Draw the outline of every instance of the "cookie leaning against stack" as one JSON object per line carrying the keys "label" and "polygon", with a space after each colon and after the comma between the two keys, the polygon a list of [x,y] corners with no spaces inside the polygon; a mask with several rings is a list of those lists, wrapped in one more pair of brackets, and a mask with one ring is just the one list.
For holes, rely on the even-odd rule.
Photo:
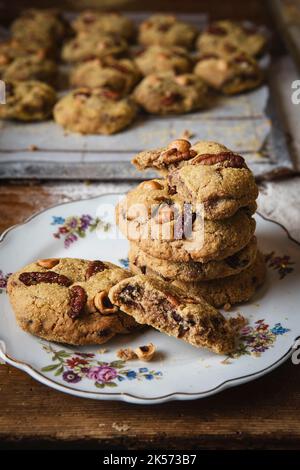
{"label": "cookie leaning against stack", "polygon": [[[131,242],[129,257],[131,270],[135,273],[159,277],[166,280],[173,285],[181,287],[187,292],[202,296],[211,304],[218,307],[228,304],[233,304],[249,300],[264,280],[265,274],[264,259],[257,250],[257,242],[254,236],[255,222],[252,216],[256,209],[256,201],[258,190],[252,173],[241,156],[231,151],[224,146],[213,142],[198,142],[192,146],[187,140],[178,140],[171,143],[168,147],[140,153],[132,161],[139,169],[152,168],[157,169],[167,176],[163,179],[144,182],[128,194],[116,209],[117,221],[121,230]],[[188,222],[190,231],[187,236],[185,229]],[[204,225],[199,218],[199,211],[204,220]]]}

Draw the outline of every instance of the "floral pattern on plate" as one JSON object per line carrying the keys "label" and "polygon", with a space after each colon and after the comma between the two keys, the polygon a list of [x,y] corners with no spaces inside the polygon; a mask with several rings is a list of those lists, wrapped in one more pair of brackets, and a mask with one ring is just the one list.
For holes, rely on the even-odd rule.
{"label": "floral pattern on plate", "polygon": [[289,329],[282,326],[281,323],[276,323],[272,328],[262,319],[255,321],[254,326],[250,326],[248,325],[241,330],[240,343],[237,352],[229,356],[221,362],[225,364],[230,364],[230,358],[238,358],[244,355],[251,355],[255,357],[260,357],[262,353],[263,353],[273,346],[278,336],[283,335],[290,331]]}
{"label": "floral pattern on plate", "polygon": [[8,280],[11,274],[11,273],[4,274],[2,270],[0,270],[0,294],[2,294],[6,289]]}
{"label": "floral pattern on plate", "polygon": [[67,249],[71,244],[75,242],[80,238],[84,238],[88,232],[94,232],[97,228],[101,229],[105,232],[109,231],[111,227],[111,224],[102,220],[102,219],[97,217],[95,218],[88,214],[84,214],[80,216],[74,216],[72,215],[65,218],[61,217],[53,216],[51,225],[59,226],[58,230],[52,235],[57,239],[64,238],[64,245]]}
{"label": "floral pattern on plate", "polygon": [[274,251],[271,252],[265,255],[265,260],[268,267],[274,270],[278,271],[279,276],[280,280],[284,278],[287,275],[293,272],[294,270],[294,263],[289,255],[285,255],[281,256],[276,255]]}
{"label": "floral pattern on plate", "polygon": [[150,381],[154,379],[160,379],[163,375],[161,371],[150,370],[148,367],[141,367],[137,369],[133,369],[127,368],[126,361],[116,360],[111,362],[99,361],[95,353],[70,352],[63,349],[59,350],[55,349],[51,344],[43,345],[43,349],[51,355],[52,364],[46,366],[42,368],[42,372],[53,372],[55,376],[61,376],[64,381],[73,384],[77,383],[84,379],[92,380],[97,388],[111,387],[109,388],[117,387],[119,383],[125,380],[146,380]]}

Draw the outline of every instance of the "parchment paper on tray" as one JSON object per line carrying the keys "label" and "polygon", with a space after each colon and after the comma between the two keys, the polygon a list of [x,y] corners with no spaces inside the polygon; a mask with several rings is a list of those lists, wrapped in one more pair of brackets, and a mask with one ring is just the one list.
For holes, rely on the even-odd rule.
{"label": "parchment paper on tray", "polygon": [[[217,103],[209,110],[184,115],[162,117],[144,115],[130,128],[118,134],[110,136],[84,136],[66,132],[52,121],[40,123],[23,124],[7,122],[1,122],[0,159],[0,177],[5,178],[31,177],[48,178],[138,179],[146,177],[135,170],[130,161],[133,155],[142,150],[163,146],[175,138],[182,136],[186,130],[191,136],[189,140],[215,140],[242,154],[257,176],[269,172],[276,167],[292,167],[283,132],[277,120],[275,110],[270,106],[269,89],[266,85],[259,89],[239,96],[219,98]],[[152,177],[154,172],[148,172],[147,176]]]}

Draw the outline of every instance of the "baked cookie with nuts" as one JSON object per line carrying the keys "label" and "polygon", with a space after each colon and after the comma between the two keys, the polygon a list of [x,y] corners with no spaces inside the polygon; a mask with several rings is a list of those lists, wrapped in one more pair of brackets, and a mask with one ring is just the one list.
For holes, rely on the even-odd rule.
{"label": "baked cookie with nuts", "polygon": [[137,113],[137,107],[134,101],[129,97],[122,98],[118,92],[105,88],[79,88],[65,95],[56,105],[54,109],[54,117],[55,121],[67,130],[84,134],[113,134],[127,127],[134,119]]}
{"label": "baked cookie with nuts", "polygon": [[194,73],[201,78],[211,87],[227,95],[232,95],[251,90],[259,86],[263,80],[263,73],[256,60],[252,57],[242,52],[227,55],[207,54],[200,57],[197,62],[194,69]]}
{"label": "baked cookie with nuts", "polygon": [[218,308],[220,307],[233,305],[249,301],[254,295],[259,287],[264,283],[266,275],[266,268],[264,258],[262,254],[259,251],[253,264],[239,274],[221,279],[211,280],[204,282],[184,282],[180,280],[172,281],[174,285],[193,295],[203,296],[204,299],[210,304]]}
{"label": "baked cookie with nuts", "polygon": [[108,297],[108,292],[110,288],[120,281],[131,275],[129,272],[110,263],[97,260],[93,261],[69,258],[52,259],[38,260],[26,266],[11,276],[8,283],[7,292],[18,323],[23,330],[47,340],[77,345],[90,344],[100,344],[104,343],[117,334],[131,332],[136,326],[134,319],[121,312],[119,308],[111,303]]}
{"label": "baked cookie with nuts", "polygon": [[203,54],[213,54],[217,53],[219,55],[238,52],[243,52],[253,57],[261,55],[264,50],[265,50],[267,42],[266,37],[260,33],[257,27],[253,25],[249,25],[227,20],[221,20],[212,23],[200,34],[196,42],[197,49]]}
{"label": "baked cookie with nuts", "polygon": [[72,23],[72,28],[78,33],[82,32],[100,34],[98,33],[113,34],[121,36],[128,40],[131,40],[135,34],[135,26],[133,21],[127,17],[117,12],[104,12],[89,10],[85,10],[78,15],[76,19]]}
{"label": "baked cookie with nuts", "polygon": [[187,113],[191,111],[208,107],[210,100],[208,88],[204,81],[200,78],[193,74],[175,75],[171,73],[150,74],[142,80],[135,89],[133,95],[138,104],[145,110],[152,114],[166,115]]}
{"label": "baked cookie with nuts", "polygon": [[21,121],[40,121],[48,119],[50,117],[57,98],[54,89],[50,86],[44,83],[37,81],[26,81],[22,82],[12,81],[8,81],[5,83],[6,103],[0,106],[0,119],[11,119]]}
{"label": "baked cookie with nuts", "polygon": [[255,221],[250,215],[255,208],[241,208],[232,216],[222,220],[203,220],[203,208],[194,207],[180,198],[176,192],[171,191],[167,180],[150,180],[142,183],[132,190],[126,196],[116,207],[116,219],[122,233],[131,241],[137,243],[140,249],[157,258],[174,261],[185,262],[195,261],[203,263],[213,260],[221,260],[232,255],[246,246],[253,236],[255,228]]}
{"label": "baked cookie with nuts", "polygon": [[125,95],[129,93],[140,78],[140,73],[134,62],[129,59],[115,59],[111,57],[109,57],[102,59],[96,59],[84,62],[78,65],[71,71],[70,80],[71,86],[76,88],[83,87],[95,88],[100,87],[107,87],[118,92],[123,95]]}
{"label": "baked cookie with nuts", "polygon": [[76,37],[65,43],[62,49],[62,59],[67,62],[80,62],[97,58],[101,59],[110,56],[117,56],[126,51],[128,46],[125,40],[119,36],[101,33],[101,34],[88,33],[82,32]]}
{"label": "baked cookie with nuts", "polygon": [[137,275],[123,280],[110,289],[109,295],[110,301],[135,319],[138,323],[149,325],[166,334],[183,340],[199,348],[207,348],[218,354],[227,354],[234,351],[237,345],[237,341],[240,328],[245,325],[245,319],[241,317],[227,319],[219,312],[202,298],[175,287],[164,281],[144,275]]}
{"label": "baked cookie with nuts", "polygon": [[135,61],[141,72],[144,76],[157,73],[170,72],[177,74],[183,74],[191,71],[192,67],[192,60],[185,49],[177,46],[168,46],[154,45],[140,51],[136,54]]}
{"label": "baked cookie with nuts", "polygon": [[15,39],[11,38],[0,42],[0,71],[1,73],[2,67],[6,68],[14,59],[21,57],[26,57],[37,56],[41,60],[48,58],[53,58],[55,55],[55,50],[51,47],[44,47],[37,43],[32,42],[30,43],[23,43],[22,41]]}
{"label": "baked cookie with nuts", "polygon": [[203,204],[204,218],[215,220],[230,217],[241,207],[246,207],[253,213],[256,209],[255,201],[258,195],[258,190],[253,174],[246,164],[244,158],[219,143],[207,141],[196,142],[193,146],[187,140],[179,139],[172,142],[166,147],[139,153],[131,162],[139,169],[145,169],[150,168],[159,170],[162,174],[168,174],[169,193],[175,193],[185,202],[195,205]]}
{"label": "baked cookie with nuts", "polygon": [[32,8],[23,11],[19,16],[12,24],[10,29],[11,31],[12,37],[25,43],[38,43],[42,46],[47,46],[51,44],[55,44],[58,45],[66,36],[70,34],[70,27],[57,9],[36,9]]}
{"label": "baked cookie with nuts", "polygon": [[219,279],[239,274],[253,264],[255,260],[257,252],[257,240],[254,236],[246,246],[236,253],[222,260],[217,261],[213,260],[206,263],[199,263],[191,261],[186,263],[156,258],[150,254],[142,251],[136,243],[131,243],[129,254],[130,269],[133,273],[150,275],[158,277],[170,282],[174,280],[189,282],[208,281],[212,279]]}
{"label": "baked cookie with nuts", "polygon": [[57,64],[53,61],[48,59],[42,59],[37,55],[31,55],[33,56],[22,57],[16,58],[9,63],[4,69],[1,74],[1,65],[0,68],[0,75],[3,80],[7,81],[11,80],[20,81],[36,80],[47,83],[51,85],[55,85],[57,80],[58,72]]}
{"label": "baked cookie with nuts", "polygon": [[195,27],[189,24],[179,20],[174,15],[156,14],[148,18],[140,24],[138,34],[138,42],[143,45],[148,46],[154,45],[171,46],[180,46],[188,49],[192,49],[196,37],[197,31]]}

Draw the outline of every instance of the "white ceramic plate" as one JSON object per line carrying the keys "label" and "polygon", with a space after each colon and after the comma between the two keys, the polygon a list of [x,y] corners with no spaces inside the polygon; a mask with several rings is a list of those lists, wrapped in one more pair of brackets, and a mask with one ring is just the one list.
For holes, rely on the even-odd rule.
{"label": "white ceramic plate", "polygon": [[[84,347],[76,348],[43,341],[22,331],[17,325],[5,291],[7,275],[38,258],[59,257],[65,256],[92,259],[102,259],[126,266],[128,244],[126,240],[117,238],[114,222],[113,209],[120,195],[106,195],[97,198],[58,205],[34,216],[24,224],[16,226],[5,232],[0,240],[0,357],[6,362],[26,372],[39,381],[57,390],[81,397],[105,400],[119,400],[134,403],[152,404],[173,400],[197,399],[255,379],[269,372],[291,356],[295,340],[300,334],[299,297],[300,253],[299,246],[281,225],[257,215],[257,233],[260,248],[268,257],[268,271],[267,282],[252,301],[241,306],[228,316],[239,310],[249,319],[249,327],[245,330],[240,354],[233,358],[219,356],[207,351],[194,348],[183,342],[159,333],[152,329],[130,335],[120,336],[102,347]],[[117,359],[116,352],[121,347],[135,347],[152,341],[157,346],[158,352],[156,359],[150,363],[132,361],[125,363]]]}

